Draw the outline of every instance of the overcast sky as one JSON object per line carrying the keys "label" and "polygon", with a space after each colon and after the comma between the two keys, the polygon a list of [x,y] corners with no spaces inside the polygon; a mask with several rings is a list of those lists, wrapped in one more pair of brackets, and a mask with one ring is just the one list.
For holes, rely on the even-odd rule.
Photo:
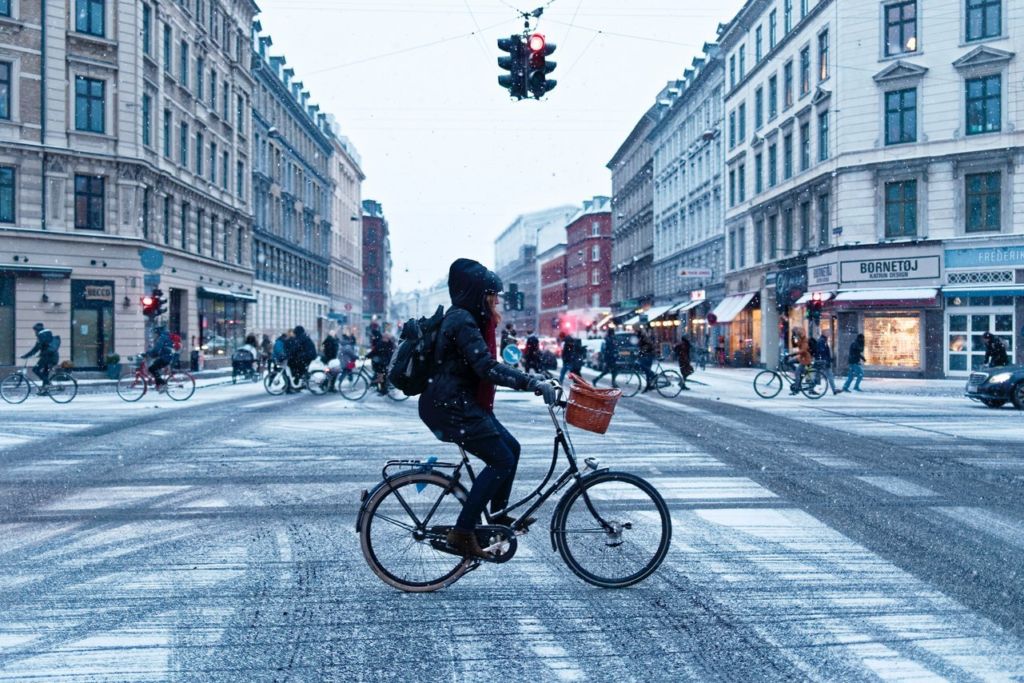
{"label": "overcast sky", "polygon": [[554,55],[558,85],[543,101],[513,102],[497,83],[497,40],[523,28],[511,5],[527,11],[545,3],[496,0],[259,0],[264,32],[273,36],[273,54],[282,54],[323,110],[334,114],[363,157],[363,197],[381,201],[390,225],[394,265],[393,290],[426,286],[446,274],[449,262],[461,255],[493,263],[493,238],[520,213],[610,194],[610,174],[605,165],[666,81],[679,77],[705,42],[714,40],[717,23],[729,21],[743,0],[712,3],[675,0],[552,0],[538,27],[558,47]]}

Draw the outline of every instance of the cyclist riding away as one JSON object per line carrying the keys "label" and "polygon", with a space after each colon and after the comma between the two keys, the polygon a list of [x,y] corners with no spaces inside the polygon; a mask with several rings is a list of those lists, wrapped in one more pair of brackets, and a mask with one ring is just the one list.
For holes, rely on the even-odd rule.
{"label": "cyclist riding away", "polygon": [[[501,319],[498,306],[502,283],[499,277],[479,263],[469,259],[457,259],[450,268],[448,283],[452,305],[446,313],[439,333],[435,355],[438,364],[428,387],[420,397],[419,412],[421,418],[440,441],[456,443],[487,465],[475,480],[454,527],[447,537],[448,546],[467,556],[489,559],[489,555],[480,546],[474,530],[488,501],[492,511],[502,510],[508,503],[520,453],[520,444],[498,421],[493,412],[496,385],[538,392],[549,405],[555,400],[555,389],[551,384],[497,361],[496,329]],[[513,520],[506,514],[492,519],[495,524],[510,525]],[[526,525],[536,520],[526,519]]]}
{"label": "cyclist riding away", "polygon": [[36,344],[25,354],[20,358],[27,359],[38,353],[39,357],[37,364],[33,367],[33,371],[43,384],[38,393],[42,394],[46,392],[50,383],[50,370],[59,363],[59,356],[58,352],[59,344],[59,337],[55,337],[41,322],[37,322],[33,327],[36,337]]}
{"label": "cyclist riding away", "polygon": [[169,366],[172,361],[175,350],[172,338],[166,327],[158,324],[153,330],[154,336],[153,346],[146,353],[147,357],[154,359],[148,366],[148,370],[153,377],[157,392],[166,393],[166,379],[161,375],[160,371]]}

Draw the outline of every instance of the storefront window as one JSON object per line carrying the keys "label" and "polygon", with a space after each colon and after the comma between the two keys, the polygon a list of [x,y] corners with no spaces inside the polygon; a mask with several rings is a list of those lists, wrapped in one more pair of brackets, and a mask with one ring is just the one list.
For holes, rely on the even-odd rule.
{"label": "storefront window", "polygon": [[864,333],[866,341],[865,356],[867,366],[898,369],[921,369],[922,363],[921,314],[914,312],[870,313],[864,315]]}
{"label": "storefront window", "polygon": [[239,346],[243,345],[247,324],[247,302],[200,296],[198,300],[199,323],[202,341],[207,356],[218,355],[231,355]]}
{"label": "storefront window", "polygon": [[[969,371],[981,368],[984,364],[985,348],[984,333],[990,332],[1001,338],[1012,358],[1014,351],[1014,339],[1015,319],[1012,306],[1012,297],[969,297],[950,300],[950,307],[954,312],[947,315],[947,333],[948,371],[952,373]],[[966,307],[968,300],[975,306],[990,306],[989,310],[973,310]],[[996,303],[1007,308],[1000,310],[995,308]]]}
{"label": "storefront window", "polygon": [[0,365],[13,365],[15,358],[15,277],[0,276]]}

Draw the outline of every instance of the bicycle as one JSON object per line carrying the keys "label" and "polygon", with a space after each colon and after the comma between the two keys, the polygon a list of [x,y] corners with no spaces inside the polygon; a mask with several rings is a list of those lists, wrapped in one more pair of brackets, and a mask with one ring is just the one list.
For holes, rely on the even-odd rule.
{"label": "bicycle", "polygon": [[367,365],[365,358],[361,358],[358,370],[344,372],[337,378],[336,389],[344,399],[355,401],[361,400],[368,392],[372,385],[379,393],[382,382],[386,388],[385,392],[388,398],[397,402],[405,401],[409,398],[389,381],[386,373],[375,373],[372,368]]}
{"label": "bicycle", "polygon": [[58,367],[50,374],[48,383],[39,385],[28,374],[27,362],[23,367],[7,377],[0,383],[0,395],[6,403],[17,404],[23,403],[34,390],[39,395],[46,395],[56,403],[65,404],[74,399],[77,394],[77,382],[71,373],[69,369]]}
{"label": "bicycle", "polygon": [[[139,356],[134,359],[139,362],[131,375],[121,377],[116,386],[116,392],[121,399],[127,402],[135,402],[141,399],[147,392],[151,386],[156,386],[155,376],[150,372],[144,356]],[[174,401],[186,401],[194,394],[196,387],[195,379],[189,372],[174,368],[172,364],[162,369],[165,381],[166,394]]]}
{"label": "bicycle", "polygon": [[[372,571],[388,585],[407,592],[430,592],[446,587],[485,562],[500,564],[511,560],[517,550],[517,538],[528,531],[525,521],[551,497],[570,484],[556,506],[550,524],[550,542],[572,572],[588,583],[605,588],[627,587],[648,578],[660,565],[668,552],[671,536],[671,518],[665,500],[649,482],[635,475],[601,468],[593,458],[584,459],[585,471],[580,471],[564,414],[560,423],[557,410],[567,408],[562,389],[555,381],[556,401],[547,408],[555,429],[552,462],[543,480],[529,495],[500,511],[483,513],[487,524],[476,527],[480,546],[493,555],[493,559],[465,557],[448,547],[446,537],[469,494],[460,481],[464,468],[471,484],[476,479],[466,451],[460,447],[461,461],[455,464],[433,461],[391,460],[382,469],[383,480],[370,491],[363,490],[356,526],[363,555]],[[493,519],[527,505],[510,527],[492,524]],[[552,482],[560,451],[568,461],[565,471]]]}
{"label": "bicycle", "polygon": [[[796,365],[790,361],[783,361],[776,370],[763,370],[754,377],[753,385],[756,394],[764,399],[770,399],[776,397],[785,386],[797,387]],[[828,387],[823,374],[819,368],[813,364],[804,368],[798,390],[809,399],[820,399],[825,393]]]}
{"label": "bicycle", "polygon": [[661,359],[657,359],[652,369],[655,374],[653,382],[654,387],[662,397],[669,398],[673,398],[677,396],[681,393],[683,386],[683,379],[681,374],[676,370],[672,369],[664,370]]}

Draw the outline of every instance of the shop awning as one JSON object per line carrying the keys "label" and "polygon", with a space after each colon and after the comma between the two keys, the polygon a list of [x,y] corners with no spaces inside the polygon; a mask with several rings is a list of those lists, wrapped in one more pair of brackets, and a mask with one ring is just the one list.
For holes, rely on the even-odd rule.
{"label": "shop awning", "polygon": [[640,315],[645,316],[649,322],[656,320],[664,315],[673,308],[673,305],[665,305],[661,306],[654,306]]}
{"label": "shop awning", "polygon": [[8,274],[32,276],[37,276],[46,279],[60,279],[69,278],[72,272],[72,268],[22,264],[0,264],[0,274]]}
{"label": "shop awning", "polygon": [[943,288],[943,293],[945,297],[979,296],[1024,296],[1024,285],[990,285],[975,288],[955,286]]}
{"label": "shop awning", "polygon": [[639,323],[639,316],[634,316],[619,324],[622,326],[630,326]]}
{"label": "shop awning", "polygon": [[938,295],[938,290],[934,288],[910,288],[908,289],[884,289],[852,290],[839,292],[835,298],[835,302],[854,302],[877,301],[883,302],[892,301],[925,301],[934,300]]}
{"label": "shop awning", "polygon": [[240,301],[248,303],[254,303],[257,301],[256,297],[250,294],[242,293],[219,288],[209,287],[198,287],[198,294],[200,297]]}
{"label": "shop awning", "polygon": [[752,292],[727,297],[716,306],[712,312],[717,319],[715,324],[730,323],[750,302],[756,294]]}
{"label": "shop awning", "polygon": [[695,299],[681,304],[672,311],[675,313],[681,313],[689,311],[703,303],[704,303],[705,299]]}
{"label": "shop awning", "polygon": [[613,315],[609,313],[604,316],[601,320],[596,323],[596,328],[600,329],[602,327],[609,323],[613,319]]}
{"label": "shop awning", "polygon": [[818,294],[821,301],[827,301],[833,298],[834,294],[833,292],[807,292],[796,301],[794,305],[804,305],[811,301],[814,294]]}

